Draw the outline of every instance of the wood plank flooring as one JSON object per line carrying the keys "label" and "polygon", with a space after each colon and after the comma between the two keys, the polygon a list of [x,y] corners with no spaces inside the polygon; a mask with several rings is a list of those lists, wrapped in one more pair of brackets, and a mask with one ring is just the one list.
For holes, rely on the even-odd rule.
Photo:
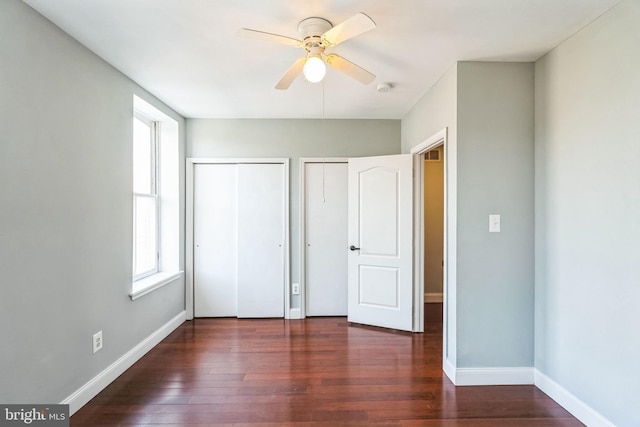
{"label": "wood plank flooring", "polygon": [[71,426],[196,426],[215,425],[252,426],[289,426],[488,427],[579,426],[583,425],[534,386],[503,386],[455,387],[442,372],[442,304],[425,304],[425,334],[411,334],[348,324],[345,318],[313,318],[289,321],[282,320],[196,319],[181,326],[102,392],[71,417]]}

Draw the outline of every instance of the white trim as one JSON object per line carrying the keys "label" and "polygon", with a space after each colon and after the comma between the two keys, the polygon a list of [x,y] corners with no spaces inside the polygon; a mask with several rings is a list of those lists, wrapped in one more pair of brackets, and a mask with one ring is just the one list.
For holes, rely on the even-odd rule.
{"label": "white trim", "polygon": [[194,242],[193,215],[194,166],[198,164],[283,164],[284,168],[284,234],[284,287],[283,291],[284,303],[284,310],[283,317],[289,320],[291,303],[290,258],[290,168],[290,158],[186,158],[186,213],[185,224],[186,228],[185,277],[186,319],[191,321],[194,317],[194,296],[193,263],[194,259],[193,246]]}
{"label": "white trim", "polygon": [[448,140],[448,130],[445,128],[445,140],[444,147],[445,157],[444,161],[445,175],[445,212],[444,227],[445,231],[444,246],[443,291],[443,358],[457,360],[457,198],[457,140]]}
{"label": "white trim", "polygon": [[536,369],[527,367],[519,368],[456,368],[448,358],[443,361],[443,370],[446,376],[457,386],[480,385],[494,385],[533,384],[584,424],[591,427],[615,427],[615,424],[607,419],[556,382]]}
{"label": "white trim", "polygon": [[[414,157],[414,313],[413,332],[424,332],[424,304],[425,300],[424,287],[424,163],[422,159],[422,154],[442,144],[445,152],[444,175],[444,234],[445,232],[443,253],[444,257],[443,280],[443,365],[448,355],[448,313],[447,293],[450,286],[455,287],[455,275],[453,276],[454,282],[449,282],[450,278],[448,271],[457,267],[455,257],[450,253],[448,248],[455,249],[455,231],[449,230],[456,227],[455,213],[449,209],[449,201],[456,200],[455,186],[449,186],[449,175],[455,172],[455,166],[450,160],[449,156],[448,129],[445,127],[424,141],[411,148],[410,152]],[[455,299],[451,302],[455,305]]]}
{"label": "white trim", "polygon": [[459,386],[488,385],[527,385],[534,384],[534,369],[531,367],[493,367],[491,368],[457,368],[455,372],[455,378],[454,385]]}
{"label": "white trim", "polygon": [[283,264],[284,290],[284,318],[288,319],[290,315],[291,303],[291,292],[292,294],[290,275],[290,261],[291,257],[290,240],[290,162],[289,158],[283,158],[278,160],[283,163],[285,171],[284,172],[284,216],[284,252],[283,256],[284,260]]}
{"label": "white trim", "polygon": [[301,314],[301,309],[299,308],[291,308],[289,311],[288,319],[303,319],[302,315]]}
{"label": "white trim", "polygon": [[182,277],[184,272],[182,270],[177,272],[160,272],[139,280],[133,283],[132,291],[129,295],[131,300],[135,300]]}
{"label": "white trim", "polygon": [[299,319],[306,318],[306,283],[307,279],[306,272],[306,231],[306,190],[306,169],[305,165],[308,163],[348,163],[348,158],[344,157],[329,157],[325,158],[321,157],[315,158],[304,157],[299,159],[299,222],[300,226],[299,247],[300,273],[299,272],[300,298]]}
{"label": "white trim", "polygon": [[568,391],[559,384],[536,369],[534,369],[534,382],[537,387],[583,423],[591,427],[615,427],[615,425],[604,417],[599,413]]}
{"label": "white trim", "polygon": [[61,402],[61,404],[69,404],[70,415],[72,415],[93,398],[130,367],[183,323],[186,319],[185,312],[183,311],[170,320],[157,330],[105,369],[84,385]]}
{"label": "white trim", "polygon": [[424,311],[417,308],[424,305],[424,199],[424,168],[421,161],[423,151],[414,154],[412,149],[413,161],[413,173],[414,177],[413,190],[413,260],[413,286],[414,290],[413,297],[413,332],[424,332]]}
{"label": "white trim", "polygon": [[197,164],[283,164],[289,162],[289,158],[187,158],[187,167],[190,164],[194,165]]}
{"label": "white trim", "polygon": [[424,141],[411,148],[410,154],[421,154],[439,145],[443,142],[447,140],[447,128],[444,128],[439,131]]}
{"label": "white trim", "polygon": [[194,201],[193,197],[194,181],[194,167],[195,163],[187,158],[185,172],[186,184],[185,207],[185,298],[185,302],[186,320],[193,320],[194,316],[194,286],[193,269],[194,249],[193,220],[194,216],[193,211]]}
{"label": "white trim", "polygon": [[424,293],[424,302],[427,303],[442,303],[443,301],[443,293]]}
{"label": "white trim", "polygon": [[456,369],[454,365],[449,359],[445,358],[444,357],[443,366],[443,370],[446,375],[451,381],[455,386],[456,383]]}

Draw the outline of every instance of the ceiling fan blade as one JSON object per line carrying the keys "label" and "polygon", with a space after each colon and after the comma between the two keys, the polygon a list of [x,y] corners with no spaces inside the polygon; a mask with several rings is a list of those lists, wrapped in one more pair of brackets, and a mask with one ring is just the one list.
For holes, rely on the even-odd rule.
{"label": "ceiling fan blade", "polygon": [[360,12],[338,25],[333,27],[322,35],[322,40],[326,47],[334,46],[351,38],[373,29],[376,27],[375,22],[368,16],[364,13]]}
{"label": "ceiling fan blade", "polygon": [[242,37],[267,41],[283,44],[294,47],[302,47],[303,45],[302,41],[289,37],[271,33],[255,30],[244,28],[237,31],[237,36]]}
{"label": "ceiling fan blade", "polygon": [[376,76],[373,74],[355,64],[340,56],[334,53],[327,55],[326,60],[327,63],[336,69],[344,73],[366,85],[369,84],[375,80]]}
{"label": "ceiling fan blade", "polygon": [[297,60],[285,73],[280,80],[276,85],[275,88],[279,90],[285,90],[289,88],[289,87],[295,79],[302,71],[307,58],[303,57]]}

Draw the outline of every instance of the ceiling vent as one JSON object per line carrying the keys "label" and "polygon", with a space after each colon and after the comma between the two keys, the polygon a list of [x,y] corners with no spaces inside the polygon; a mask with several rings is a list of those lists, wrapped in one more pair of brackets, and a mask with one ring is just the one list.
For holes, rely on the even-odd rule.
{"label": "ceiling vent", "polygon": [[441,161],[440,151],[438,149],[434,149],[425,153],[425,161]]}

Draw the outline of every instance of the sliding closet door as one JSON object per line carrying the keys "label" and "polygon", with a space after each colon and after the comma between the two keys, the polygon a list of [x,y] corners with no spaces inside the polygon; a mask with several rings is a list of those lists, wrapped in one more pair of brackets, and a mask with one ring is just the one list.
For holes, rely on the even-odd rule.
{"label": "sliding closet door", "polygon": [[193,200],[194,242],[194,317],[284,317],[285,279],[285,196],[285,164],[248,164],[198,164],[194,166]]}
{"label": "sliding closet door", "polygon": [[194,168],[194,313],[195,317],[233,317],[237,316],[237,206],[237,164],[196,164]]}
{"label": "sliding closet door", "polygon": [[285,240],[285,169],[283,164],[240,164],[238,172],[238,258],[237,272],[238,294],[238,317],[284,317],[285,274],[284,270]]}

